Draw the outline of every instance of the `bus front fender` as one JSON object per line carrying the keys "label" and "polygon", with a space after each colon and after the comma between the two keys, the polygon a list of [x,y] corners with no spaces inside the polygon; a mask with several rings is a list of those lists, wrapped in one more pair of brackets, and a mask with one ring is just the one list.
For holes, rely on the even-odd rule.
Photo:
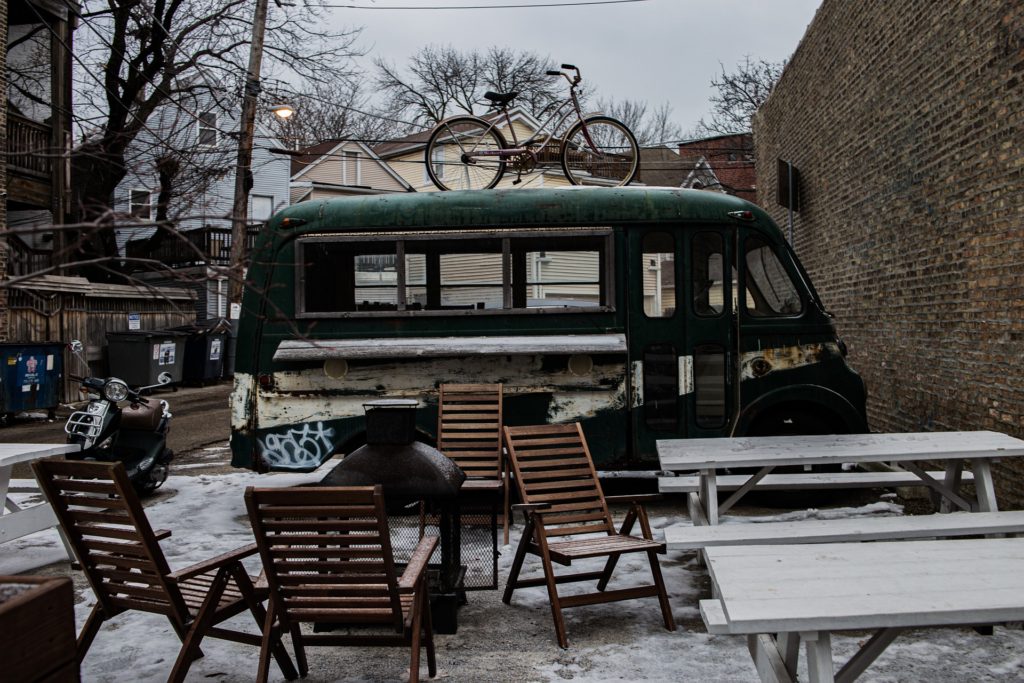
{"label": "bus front fender", "polygon": [[730,436],[777,435],[815,433],[868,433],[868,426],[864,414],[842,395],[830,389],[815,385],[794,385],[777,389],[762,395],[742,410],[734,424]]}

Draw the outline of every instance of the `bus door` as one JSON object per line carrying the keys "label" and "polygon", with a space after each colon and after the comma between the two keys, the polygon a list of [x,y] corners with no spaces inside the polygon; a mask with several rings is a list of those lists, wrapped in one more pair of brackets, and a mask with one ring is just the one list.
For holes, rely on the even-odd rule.
{"label": "bus door", "polygon": [[657,439],[686,437],[686,421],[681,398],[681,358],[684,354],[685,313],[680,310],[680,256],[683,252],[681,232],[652,227],[630,231],[628,275],[628,336],[631,387],[632,457],[651,463],[657,460],[655,445]]}
{"label": "bus door", "polygon": [[682,289],[686,294],[686,339],[683,362],[683,389],[688,435],[692,437],[708,437],[728,435],[735,416],[738,393],[736,326],[736,304],[735,229],[730,227],[710,226],[686,232],[686,264],[683,270],[686,281]]}

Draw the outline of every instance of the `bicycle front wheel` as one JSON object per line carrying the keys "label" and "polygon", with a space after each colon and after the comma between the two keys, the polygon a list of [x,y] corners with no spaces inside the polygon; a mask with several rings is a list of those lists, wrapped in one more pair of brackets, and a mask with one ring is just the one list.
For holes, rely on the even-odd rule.
{"label": "bicycle front wheel", "polygon": [[620,186],[629,184],[636,176],[639,166],[639,148],[634,135],[624,123],[610,117],[594,116],[579,122],[570,129],[562,145],[560,154],[563,171],[568,180],[575,185],[591,185]]}
{"label": "bicycle front wheel", "polygon": [[508,146],[498,130],[482,119],[470,115],[448,119],[439,123],[429,138],[425,154],[426,169],[430,179],[440,190],[489,189],[498,184],[505,171],[505,161],[496,153]]}

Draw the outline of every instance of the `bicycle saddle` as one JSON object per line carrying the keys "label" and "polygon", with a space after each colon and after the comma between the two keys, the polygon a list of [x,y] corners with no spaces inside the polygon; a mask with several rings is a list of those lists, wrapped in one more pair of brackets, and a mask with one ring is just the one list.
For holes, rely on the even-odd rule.
{"label": "bicycle saddle", "polygon": [[515,92],[505,93],[485,92],[484,98],[499,106],[506,105],[520,93]]}

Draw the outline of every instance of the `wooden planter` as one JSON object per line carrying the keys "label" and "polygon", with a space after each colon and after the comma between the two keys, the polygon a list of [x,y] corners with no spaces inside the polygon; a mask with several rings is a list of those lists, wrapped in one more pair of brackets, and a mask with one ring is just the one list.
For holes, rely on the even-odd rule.
{"label": "wooden planter", "polygon": [[1,679],[9,681],[42,682],[51,683],[80,681],[77,663],[72,581],[67,578],[53,578],[26,576],[0,576],[0,653]]}

